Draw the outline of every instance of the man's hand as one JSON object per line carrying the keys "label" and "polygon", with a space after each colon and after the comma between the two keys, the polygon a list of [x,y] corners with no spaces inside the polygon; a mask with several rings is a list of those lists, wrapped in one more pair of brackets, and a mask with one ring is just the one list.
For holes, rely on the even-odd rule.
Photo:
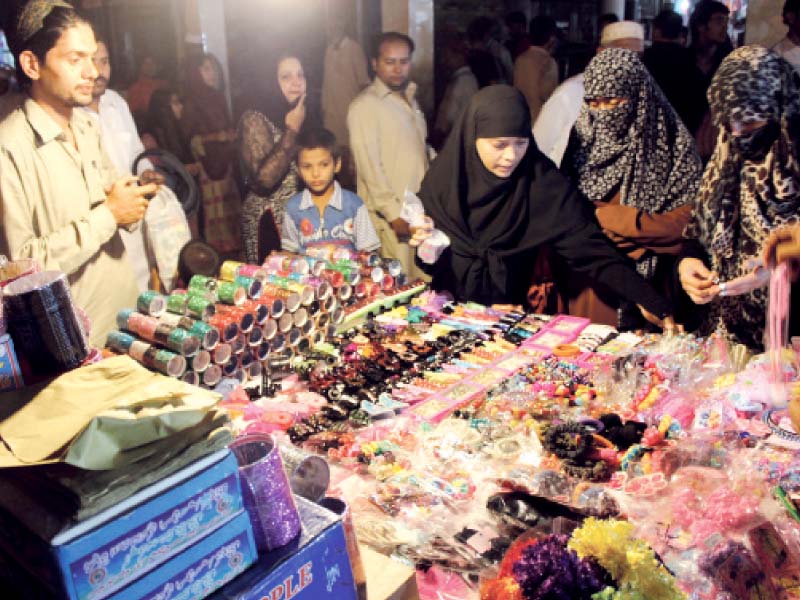
{"label": "man's hand", "polygon": [[708,303],[716,297],[720,291],[719,286],[715,283],[716,275],[708,270],[701,260],[694,258],[684,258],[680,263],[678,268],[680,281],[683,288],[694,303],[700,305]]}
{"label": "man's hand", "polygon": [[398,217],[398,218],[390,222],[390,224],[398,239],[403,240],[409,238],[412,234],[410,227],[408,222],[403,219]]}
{"label": "man's hand", "polygon": [[111,212],[118,226],[130,225],[138,222],[142,219],[148,206],[147,195],[154,195],[158,190],[158,186],[154,184],[139,185],[138,177],[129,176],[117,180],[111,187],[107,194],[105,204]]}

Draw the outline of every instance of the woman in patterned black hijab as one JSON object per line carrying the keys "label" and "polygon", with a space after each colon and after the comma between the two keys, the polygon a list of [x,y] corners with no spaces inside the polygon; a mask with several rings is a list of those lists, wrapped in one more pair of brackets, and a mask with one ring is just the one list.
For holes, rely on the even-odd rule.
{"label": "woman in patterned black hijab", "polygon": [[[713,119],[720,132],[714,153],[706,168],[693,215],[685,233],[687,239],[679,269],[681,283],[695,304],[711,304],[700,332],[706,335],[717,329],[730,338],[755,349],[762,349],[768,291],[764,286],[739,295],[725,295],[719,284],[753,273],[754,264],[769,233],[782,226],[797,223],[800,219],[800,165],[798,151],[800,140],[800,88],[797,75],[789,64],[772,51],[756,46],[745,46],[734,51],[724,59],[712,81],[708,94]],[[797,303],[793,302],[792,311],[796,313]],[[798,326],[797,319],[792,318],[794,328]]]}
{"label": "woman in patterned black hijab", "polygon": [[[606,235],[630,258],[635,261],[638,272],[648,280],[661,279],[657,274],[670,272],[673,260],[680,248],[681,234],[688,220],[701,178],[702,164],[693,139],[637,55],[629,50],[610,48],[599,53],[586,68],[584,103],[574,130],[564,169],[575,177],[579,189],[595,206],[595,215]],[[624,304],[617,315],[606,301],[608,292],[584,280],[568,282],[571,313],[609,324],[628,328],[638,324],[639,316],[634,307]],[[660,268],[658,260],[671,254]]]}

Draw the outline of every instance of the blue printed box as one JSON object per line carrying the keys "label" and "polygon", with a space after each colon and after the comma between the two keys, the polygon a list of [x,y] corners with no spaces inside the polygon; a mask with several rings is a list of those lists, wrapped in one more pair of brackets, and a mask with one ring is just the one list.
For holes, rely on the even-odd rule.
{"label": "blue printed box", "polygon": [[356,600],[356,590],[347,550],[341,518],[328,510],[304,499],[295,496],[303,525],[301,535],[289,544],[264,555],[244,574],[213,594],[212,600],[315,600],[322,598],[329,600]]}
{"label": "blue printed box", "polygon": [[210,535],[123,590],[112,596],[109,600],[198,600],[207,596],[245,571],[258,558],[251,526],[247,512],[242,512]]}
{"label": "blue printed box", "polygon": [[[101,600],[133,582],[213,531],[243,509],[236,459],[226,450],[222,459],[215,455],[200,460],[155,485],[169,488],[126,513],[109,520],[94,530],[83,532],[90,524],[84,523],[54,538],[52,542],[52,551],[62,573],[63,584],[69,598],[76,600]],[[139,493],[149,493],[147,487]],[[128,502],[137,500],[135,495]]]}

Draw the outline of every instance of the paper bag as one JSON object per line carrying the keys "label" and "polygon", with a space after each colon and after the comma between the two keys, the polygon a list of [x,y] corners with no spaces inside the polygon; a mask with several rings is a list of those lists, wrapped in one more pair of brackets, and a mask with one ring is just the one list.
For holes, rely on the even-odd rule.
{"label": "paper bag", "polygon": [[63,462],[88,470],[112,469],[131,464],[148,456],[155,450],[150,445],[198,424],[220,399],[219,395],[149,371],[128,356],[119,356],[66,373],[39,389],[27,389],[2,395],[0,403],[15,403],[22,407],[0,422],[0,467],[28,466],[57,462]]}

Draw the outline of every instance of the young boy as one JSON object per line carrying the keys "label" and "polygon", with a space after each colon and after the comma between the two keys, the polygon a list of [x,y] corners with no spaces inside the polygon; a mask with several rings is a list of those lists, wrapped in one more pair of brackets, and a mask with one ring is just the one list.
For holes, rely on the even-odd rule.
{"label": "young boy", "polygon": [[380,242],[366,207],[357,195],[341,188],[335,178],[341,167],[341,160],[336,150],[336,140],[332,133],[325,129],[316,129],[301,133],[297,140],[299,148],[297,165],[306,189],[290,198],[287,203],[281,238],[282,248],[287,251],[305,253],[309,247],[320,246],[342,247],[358,251],[374,251],[380,247]]}

